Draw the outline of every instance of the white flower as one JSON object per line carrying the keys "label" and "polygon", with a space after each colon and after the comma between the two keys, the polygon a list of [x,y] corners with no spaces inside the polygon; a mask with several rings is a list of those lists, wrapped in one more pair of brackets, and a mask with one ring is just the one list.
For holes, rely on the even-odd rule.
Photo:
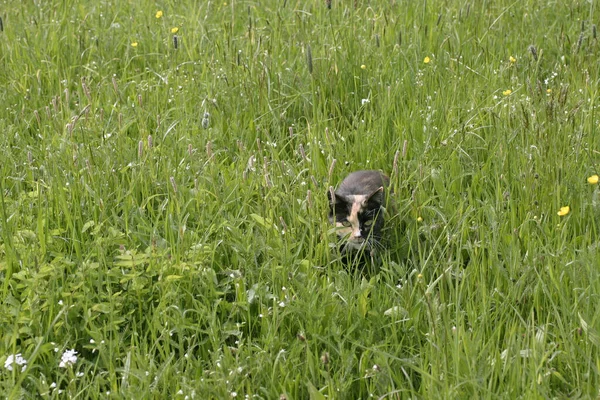
{"label": "white flower", "polygon": [[367,98],[363,98],[365,99],[361,99],[361,105],[364,105],[370,103],[370,100]]}
{"label": "white flower", "polygon": [[67,350],[62,354],[61,361],[59,365],[60,368],[65,368],[68,366],[75,364],[77,361],[77,355],[76,357],[77,352],[73,349],[69,350]]}
{"label": "white flower", "polygon": [[23,358],[21,353],[17,353],[19,354],[9,355],[4,363],[4,367],[9,371],[13,371],[13,364],[15,364],[22,367],[20,372],[24,372],[27,366],[27,362],[28,361]]}

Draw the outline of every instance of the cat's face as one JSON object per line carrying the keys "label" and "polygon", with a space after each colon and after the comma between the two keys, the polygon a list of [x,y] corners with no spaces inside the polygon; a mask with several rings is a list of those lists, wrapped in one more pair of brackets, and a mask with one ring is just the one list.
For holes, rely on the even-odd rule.
{"label": "cat's face", "polygon": [[385,203],[385,189],[389,183],[386,176],[377,171],[358,171],[349,175],[333,194],[328,193],[330,204],[329,221],[336,226],[336,232],[343,245],[343,251],[364,249],[370,251],[374,250],[380,242],[381,233],[384,223],[383,207]]}

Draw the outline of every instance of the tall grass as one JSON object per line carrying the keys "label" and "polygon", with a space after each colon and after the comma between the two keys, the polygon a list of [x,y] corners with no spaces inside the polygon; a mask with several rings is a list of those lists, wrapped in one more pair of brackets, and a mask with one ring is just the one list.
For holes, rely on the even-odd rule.
{"label": "tall grass", "polygon": [[[493,1],[333,1],[330,10],[324,1],[118,2],[68,1],[5,3],[0,34],[0,264],[1,290],[0,393],[9,398],[421,398],[503,398],[598,397],[600,332],[598,243],[599,190],[585,179],[598,173],[598,13],[594,2]],[[341,262],[330,245],[326,191],[356,169],[380,169],[391,175],[394,194],[388,225],[389,244],[376,269],[366,274]],[[64,351],[75,349],[78,359],[59,366]],[[25,368],[12,362],[18,353],[26,360]]]}

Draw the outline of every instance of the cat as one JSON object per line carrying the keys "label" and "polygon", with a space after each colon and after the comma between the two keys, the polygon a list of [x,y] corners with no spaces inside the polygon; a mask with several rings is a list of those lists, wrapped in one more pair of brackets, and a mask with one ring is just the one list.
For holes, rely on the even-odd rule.
{"label": "cat", "polygon": [[389,178],[381,172],[374,170],[363,170],[350,173],[334,192],[332,187],[328,192],[328,197],[330,206],[329,213],[329,221],[334,226],[342,246],[341,250],[343,254],[350,252],[357,251],[366,253],[373,257],[375,250],[381,247],[382,231],[384,224],[384,208],[386,204],[386,196],[389,185]]}

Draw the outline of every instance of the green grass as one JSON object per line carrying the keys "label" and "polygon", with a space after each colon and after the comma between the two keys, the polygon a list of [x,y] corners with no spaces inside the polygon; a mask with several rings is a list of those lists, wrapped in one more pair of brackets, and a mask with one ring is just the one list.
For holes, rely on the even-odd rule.
{"label": "green grass", "polygon": [[[0,11],[0,260],[0,395],[10,398],[260,398],[264,399],[469,398],[598,398],[600,385],[600,262],[598,242],[600,190],[585,179],[599,172],[598,106],[600,45],[595,24],[600,17],[594,1],[335,1],[329,11],[323,1],[71,1],[11,2]],[[352,170],[380,169],[391,175],[396,215],[390,215],[389,250],[382,254],[378,269],[366,275],[341,263],[329,244],[326,191]],[[78,351],[76,364],[60,368],[61,354],[70,348]],[[6,369],[6,358],[19,352],[28,364]],[[569,205],[569,215],[557,216],[560,207]]]}

